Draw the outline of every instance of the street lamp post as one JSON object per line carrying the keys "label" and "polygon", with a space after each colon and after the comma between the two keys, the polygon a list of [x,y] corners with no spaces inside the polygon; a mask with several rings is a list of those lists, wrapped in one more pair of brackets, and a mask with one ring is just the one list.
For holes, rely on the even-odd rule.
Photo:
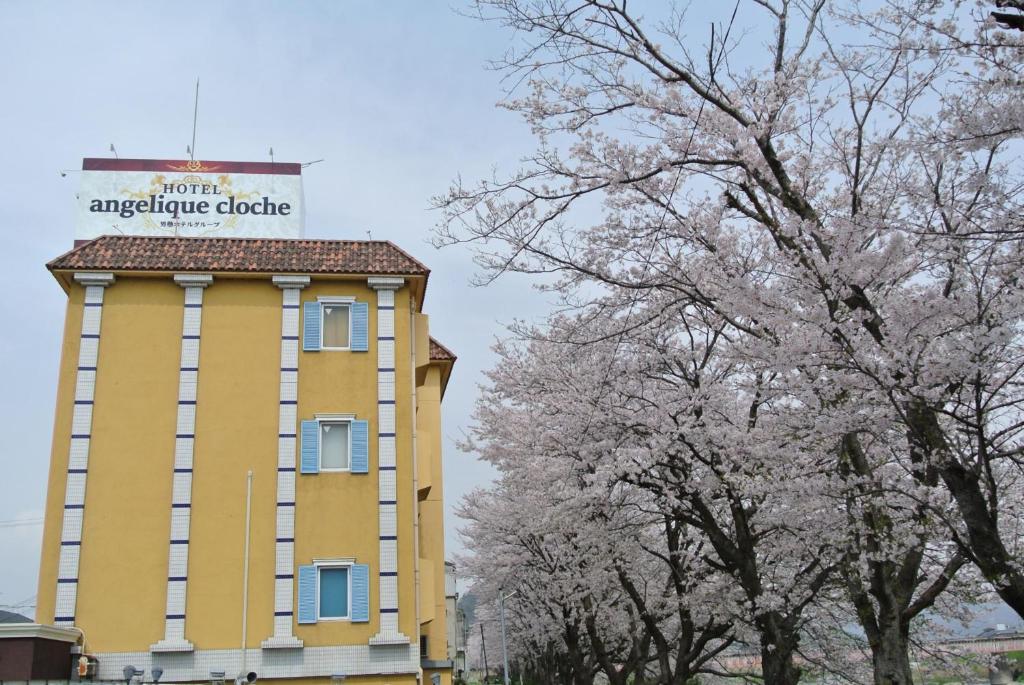
{"label": "street lamp post", "polygon": [[510,680],[508,664],[506,630],[505,623],[504,600],[515,595],[518,591],[505,595],[502,588],[499,588],[499,601],[500,621],[502,642],[503,654],[503,675],[504,685],[511,685]]}

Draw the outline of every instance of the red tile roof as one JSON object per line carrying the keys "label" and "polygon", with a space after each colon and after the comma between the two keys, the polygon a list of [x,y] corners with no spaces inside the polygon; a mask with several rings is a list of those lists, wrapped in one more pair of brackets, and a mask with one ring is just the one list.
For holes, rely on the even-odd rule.
{"label": "red tile roof", "polygon": [[234,238],[194,238],[139,236],[102,236],[76,248],[50,262],[47,266],[51,271],[71,270],[244,272],[271,273],[429,275],[429,269],[389,241]]}
{"label": "red tile roof", "polygon": [[453,362],[458,358],[450,350],[433,338],[431,336],[430,341],[430,359],[433,361],[449,361]]}

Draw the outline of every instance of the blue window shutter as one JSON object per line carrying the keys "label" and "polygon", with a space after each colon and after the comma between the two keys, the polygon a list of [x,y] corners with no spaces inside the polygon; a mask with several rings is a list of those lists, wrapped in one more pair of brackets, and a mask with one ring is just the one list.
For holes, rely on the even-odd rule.
{"label": "blue window shutter", "polygon": [[368,565],[362,564],[354,564],[351,568],[352,605],[351,610],[351,622],[369,622],[369,569]]}
{"label": "blue window shutter", "polygon": [[351,455],[350,468],[352,473],[368,473],[368,421],[364,420],[355,420],[351,422]]}
{"label": "blue window shutter", "polygon": [[351,306],[351,319],[352,333],[350,349],[354,351],[364,352],[368,351],[368,304],[365,302],[353,302]]}
{"label": "blue window shutter", "polygon": [[300,472],[304,474],[315,474],[319,472],[319,422],[315,420],[302,420],[301,425],[301,465]]}
{"label": "blue window shutter", "polygon": [[298,579],[298,624],[311,624],[317,622],[316,582],[317,571],[315,565],[300,565]]}
{"label": "blue window shutter", "polygon": [[305,302],[303,308],[303,351],[320,351],[321,327],[321,308],[319,302]]}

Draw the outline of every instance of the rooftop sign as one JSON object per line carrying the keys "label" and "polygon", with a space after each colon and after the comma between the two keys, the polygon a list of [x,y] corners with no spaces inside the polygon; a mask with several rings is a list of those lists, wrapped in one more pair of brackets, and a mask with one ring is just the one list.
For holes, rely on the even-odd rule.
{"label": "rooftop sign", "polygon": [[303,236],[304,211],[300,163],[235,162],[85,158],[78,198],[76,240],[87,240],[103,235],[146,235],[157,236],[298,238]]}

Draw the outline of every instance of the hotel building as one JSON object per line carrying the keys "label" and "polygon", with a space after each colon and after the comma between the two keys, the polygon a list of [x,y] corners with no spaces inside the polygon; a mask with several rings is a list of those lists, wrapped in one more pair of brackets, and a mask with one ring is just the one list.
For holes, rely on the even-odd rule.
{"label": "hotel building", "polygon": [[230,681],[238,675],[293,682],[428,683],[451,685],[446,632],[440,405],[456,357],[431,338],[423,306],[429,270],[390,242],[266,239],[103,236],[78,247],[47,264],[67,298],[38,593],[36,622],[78,631],[83,665],[95,681],[191,682]]}

